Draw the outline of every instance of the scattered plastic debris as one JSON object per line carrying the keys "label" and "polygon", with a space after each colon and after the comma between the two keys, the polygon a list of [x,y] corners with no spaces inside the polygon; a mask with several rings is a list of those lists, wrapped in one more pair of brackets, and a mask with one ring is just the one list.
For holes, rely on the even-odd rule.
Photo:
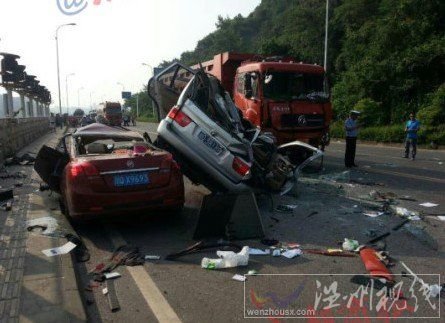
{"label": "scattered plastic debris", "polygon": [[416,221],[420,220],[420,218],[419,213],[415,211],[411,211],[405,208],[401,207],[395,207],[395,211],[396,215],[400,216],[405,217],[411,220]]}
{"label": "scattered plastic debris", "polygon": [[384,212],[372,211],[367,211],[363,213],[365,215],[369,217],[376,218],[374,217],[378,217],[384,214]]}
{"label": "scattered plastic debris", "polygon": [[237,281],[244,282],[246,281],[246,277],[243,275],[235,274],[232,278],[232,279]]}
{"label": "scattered plastic debris", "polygon": [[253,248],[250,248],[249,251],[249,255],[270,255],[270,249],[265,249],[265,250]]}
{"label": "scattered plastic debris", "polygon": [[71,242],[67,242],[67,243],[60,247],[53,248],[49,249],[42,250],[43,253],[48,257],[53,257],[53,256],[66,254],[73,250],[76,246],[77,245]]}
{"label": "scattered plastic debris", "polygon": [[277,257],[277,256],[281,256],[281,250],[279,249],[274,249],[272,252],[272,256]]}
{"label": "scattered plastic debris", "polygon": [[145,258],[145,260],[160,260],[161,257],[157,255],[146,255]]}
{"label": "scattered plastic debris", "polygon": [[291,259],[297,256],[300,256],[302,253],[301,249],[290,249],[281,253],[281,256],[283,256],[289,259]]}
{"label": "scattered plastic debris", "polygon": [[425,202],[425,203],[418,204],[421,206],[427,207],[429,208],[438,206],[439,204],[429,202]]}
{"label": "scattered plastic debris", "polygon": [[215,259],[211,259],[206,257],[202,259],[201,263],[201,267],[207,269],[212,269],[231,268],[241,266],[247,266],[249,259],[249,246],[244,246],[240,252],[236,253],[232,251],[217,251],[217,256],[221,258]]}
{"label": "scattered plastic debris", "polygon": [[441,220],[441,221],[445,221],[445,216],[437,216],[437,218]]}
{"label": "scattered plastic debris", "polygon": [[255,270],[249,270],[247,274],[248,275],[258,275],[258,272]]}
{"label": "scattered plastic debris", "polygon": [[372,277],[379,277],[387,279],[389,281],[393,281],[393,275],[381,261],[377,255],[377,253],[374,249],[367,247],[360,250],[360,254],[362,261],[364,264],[366,269]]}
{"label": "scattered plastic debris", "polygon": [[343,250],[348,251],[352,251],[356,250],[359,246],[359,242],[357,240],[353,240],[351,239],[345,238],[343,243],[342,246]]}
{"label": "scattered plastic debris", "polygon": [[102,291],[103,295],[109,294],[108,293],[108,289],[107,288],[103,288]]}
{"label": "scattered plastic debris", "polygon": [[116,272],[112,272],[110,273],[105,273],[104,275],[106,280],[107,279],[113,279],[121,277],[121,274]]}

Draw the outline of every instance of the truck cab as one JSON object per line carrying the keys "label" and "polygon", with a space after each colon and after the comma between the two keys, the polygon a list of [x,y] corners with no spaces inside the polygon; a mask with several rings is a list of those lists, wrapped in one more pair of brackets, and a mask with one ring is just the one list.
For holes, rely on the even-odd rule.
{"label": "truck cab", "polygon": [[273,57],[265,58],[258,55],[228,52],[215,55],[214,59],[192,67],[197,69],[202,67],[205,71],[217,77],[226,91],[228,91],[245,118],[264,131],[272,132],[280,145],[297,140],[303,141],[313,146],[323,148],[329,144],[329,126],[333,115],[330,100],[330,93],[324,70],[322,66],[295,62],[291,57]]}
{"label": "truck cab", "polygon": [[323,146],[327,144],[327,135],[332,117],[332,111],[328,86],[323,68],[319,66],[292,62],[272,61],[244,62],[236,71],[233,90],[233,97],[236,105],[242,112],[245,118],[264,130],[273,132],[280,145],[294,140],[300,140],[315,146]]}

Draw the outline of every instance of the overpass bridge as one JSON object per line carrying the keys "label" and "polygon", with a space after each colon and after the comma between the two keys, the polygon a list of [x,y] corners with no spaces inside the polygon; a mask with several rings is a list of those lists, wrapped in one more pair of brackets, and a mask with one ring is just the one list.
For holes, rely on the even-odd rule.
{"label": "overpass bridge", "polygon": [[49,119],[50,115],[49,106],[51,102],[51,94],[44,86],[40,85],[36,77],[25,72],[26,66],[18,64],[17,60],[20,56],[7,53],[0,53],[1,62],[0,103],[0,163],[2,163],[4,158],[15,154],[18,150],[49,131]]}

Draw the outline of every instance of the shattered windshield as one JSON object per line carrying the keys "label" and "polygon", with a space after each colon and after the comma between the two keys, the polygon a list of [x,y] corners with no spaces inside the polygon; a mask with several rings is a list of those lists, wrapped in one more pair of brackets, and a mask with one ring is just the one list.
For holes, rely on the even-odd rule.
{"label": "shattered windshield", "polygon": [[291,72],[274,72],[272,73],[266,73],[269,81],[264,83],[264,96],[269,99],[278,100],[302,100],[321,101],[325,101],[329,99],[329,93],[326,84],[324,74],[307,74]]}

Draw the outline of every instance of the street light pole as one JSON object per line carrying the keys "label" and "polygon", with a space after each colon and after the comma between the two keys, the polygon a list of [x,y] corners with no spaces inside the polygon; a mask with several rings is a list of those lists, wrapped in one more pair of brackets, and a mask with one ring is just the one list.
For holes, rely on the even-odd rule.
{"label": "street light pole", "polygon": [[[154,69],[152,65],[148,64],[143,62],[142,65],[145,66],[149,67],[149,68],[151,72],[151,77],[154,77]],[[152,99],[152,115],[154,118],[155,114],[155,110],[154,112],[155,106],[155,105]],[[147,90],[149,90],[148,88]]]}
{"label": "street light pole", "polygon": [[68,84],[68,80],[69,76],[71,76],[75,75],[75,73],[71,73],[71,74],[66,75],[66,99],[67,113],[69,116],[69,97]]}
{"label": "street light pole", "polygon": [[327,50],[328,42],[328,30],[329,12],[329,0],[326,0],[326,5],[325,24],[325,33],[324,52],[324,67],[326,73],[327,71],[327,54],[328,48]]}
{"label": "street light pole", "polygon": [[80,103],[80,91],[84,89],[84,87],[79,87],[77,93],[78,91],[77,95],[78,93],[78,108],[81,108]]}
{"label": "street light pole", "polygon": [[68,24],[64,24],[57,27],[55,35],[56,45],[56,50],[57,70],[58,89],[59,109],[60,117],[62,114],[61,99],[61,95],[60,76],[60,71],[59,52],[58,33],[59,29],[65,26],[74,26],[77,24],[75,23],[70,23]]}

